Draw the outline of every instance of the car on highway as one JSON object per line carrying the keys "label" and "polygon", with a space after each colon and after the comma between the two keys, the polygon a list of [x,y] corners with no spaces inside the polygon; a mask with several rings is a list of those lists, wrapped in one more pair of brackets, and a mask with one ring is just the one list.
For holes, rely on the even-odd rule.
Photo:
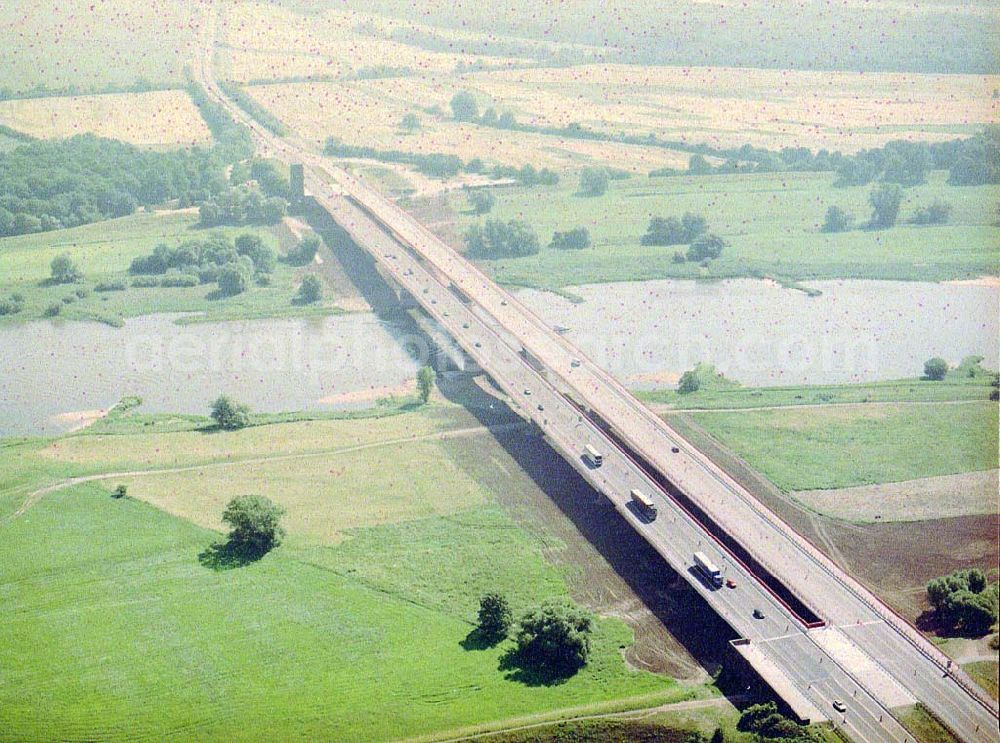
{"label": "car on highway", "polygon": [[753,611],[752,616],[756,619],[763,619],[765,615],[764,614],[759,608],[755,608]]}
{"label": "car on highway", "polygon": [[575,358],[571,360],[571,367],[574,368],[579,368],[581,365],[581,361]]}
{"label": "car on highway", "polygon": [[833,708],[838,712],[846,712],[846,706],[843,701],[839,700],[834,700],[832,704]]}
{"label": "car on highway", "polygon": [[470,326],[468,322],[463,322],[462,328],[463,327],[464,329],[468,329]]}
{"label": "car on highway", "polygon": [[676,446],[672,446],[674,447],[671,447],[671,452],[675,454],[679,453],[680,449]]}
{"label": "car on highway", "polygon": [[544,405],[540,403],[537,407],[538,411],[544,411]]}
{"label": "car on highway", "polygon": [[481,348],[482,346],[481,342],[477,341],[473,345],[477,348]]}
{"label": "car on highway", "polygon": [[735,589],[737,585],[735,580],[729,577],[726,581],[726,586],[731,589]]}
{"label": "car on highway", "polygon": [[532,394],[531,390],[526,388],[525,390],[524,388],[524,394],[525,396],[529,396]]}

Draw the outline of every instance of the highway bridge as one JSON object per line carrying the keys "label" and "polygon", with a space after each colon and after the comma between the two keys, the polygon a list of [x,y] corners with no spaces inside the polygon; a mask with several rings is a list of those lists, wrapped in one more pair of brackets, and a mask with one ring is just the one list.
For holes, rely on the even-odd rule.
{"label": "highway bridge", "polygon": [[[208,92],[254,133],[260,153],[304,166],[305,184],[313,199],[373,258],[383,274],[409,295],[502,388],[515,408],[536,424],[551,445],[687,580],[742,638],[734,646],[802,719],[829,720],[855,741],[913,742],[892,711],[920,701],[965,742],[997,741],[997,705],[913,628],[773,514],[729,476],[640,403],[614,379],[510,295],[390,201],[300,143],[275,137],[226,98],[211,73],[212,29],[208,29],[206,53],[197,74]],[[710,556],[736,588],[711,586],[692,567],[696,550]],[[650,495],[658,507],[658,518],[649,521],[631,502],[632,488]],[[599,468],[583,456],[588,444],[604,454]],[[842,702],[847,711],[834,709],[834,701]]]}

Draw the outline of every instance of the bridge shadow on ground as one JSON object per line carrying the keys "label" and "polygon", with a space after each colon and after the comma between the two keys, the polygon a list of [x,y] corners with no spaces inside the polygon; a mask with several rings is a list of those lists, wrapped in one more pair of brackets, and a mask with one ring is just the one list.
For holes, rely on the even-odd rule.
{"label": "bridge shadow on ground", "polygon": [[[537,536],[547,559],[561,568],[575,599],[600,614],[622,617],[636,632],[636,645],[626,650],[626,658],[637,668],[698,681],[714,675],[721,691],[734,702],[743,699],[748,687],[757,684],[755,675],[747,672],[728,642],[737,635],[600,494],[596,491],[559,455],[530,424],[492,431],[499,448],[517,465],[518,473],[499,465],[479,447],[470,447],[459,441],[441,441],[441,446],[464,471],[478,481],[522,527]],[[343,270],[380,319],[392,325],[403,339],[419,338],[429,349],[435,346],[375,268],[374,259],[352,242],[349,236],[324,211],[312,209],[304,215],[310,226],[323,238]],[[521,420],[484,376],[473,380],[469,374],[438,374],[438,388],[446,399],[462,406],[483,426],[493,428]],[[504,656],[503,669],[513,679],[529,685],[560,683],[566,679],[519,663],[517,658]],[[471,632],[461,645],[468,650],[484,649],[484,639]],[[437,354],[436,361],[445,361],[444,354]]]}

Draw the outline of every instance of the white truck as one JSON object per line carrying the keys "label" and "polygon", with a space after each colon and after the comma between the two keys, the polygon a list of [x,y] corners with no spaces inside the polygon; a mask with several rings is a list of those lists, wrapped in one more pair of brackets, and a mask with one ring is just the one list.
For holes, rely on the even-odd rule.
{"label": "white truck", "polygon": [[693,556],[696,567],[703,577],[714,586],[719,587],[723,586],[723,579],[720,569],[702,552],[698,550]]}
{"label": "white truck", "polygon": [[585,448],[584,455],[591,465],[596,468],[601,466],[603,462],[603,455],[592,446],[588,444]]}
{"label": "white truck", "polygon": [[654,520],[657,515],[657,507],[650,497],[638,489],[631,489],[630,494],[632,500],[643,514],[650,520]]}

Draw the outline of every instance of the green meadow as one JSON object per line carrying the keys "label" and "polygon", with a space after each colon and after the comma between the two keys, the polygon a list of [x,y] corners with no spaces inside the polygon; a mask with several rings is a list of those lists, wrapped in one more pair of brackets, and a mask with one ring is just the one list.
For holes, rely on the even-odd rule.
{"label": "green meadow", "polygon": [[768,410],[744,410],[736,412],[695,411],[690,417],[785,491],[840,488],[997,468],[996,433],[998,429],[997,404],[989,401],[972,401],[955,404],[947,402],[922,404],[889,403],[881,405],[784,407]]}
{"label": "green meadow", "polygon": [[[216,297],[214,283],[182,288],[128,288],[123,291],[95,291],[95,286],[101,282],[130,281],[128,267],[134,257],[148,255],[160,241],[174,247],[185,240],[202,239],[210,233],[220,232],[232,238],[245,233],[257,234],[280,255],[297,240],[284,226],[268,227],[251,226],[199,229],[197,214],[188,212],[157,213],[139,212],[132,216],[61,230],[0,239],[0,300],[19,293],[24,299],[24,309],[18,314],[0,317],[0,321],[17,321],[42,317],[52,304],[62,305],[58,317],[70,319],[91,319],[119,325],[123,318],[155,313],[196,313],[194,320],[220,320],[324,314],[338,311],[327,303],[299,306],[294,303],[299,281],[306,269],[293,267],[278,261],[268,286],[252,285],[248,291],[232,297]],[[52,258],[66,253],[83,272],[84,280],[77,284],[47,285]]]}
{"label": "green meadow", "polygon": [[[479,595],[490,589],[507,593],[516,615],[545,600],[570,600],[564,575],[542,558],[542,540],[517,525],[479,483],[442,475],[441,451],[428,452],[436,434],[468,428],[472,419],[457,408],[432,406],[363,422],[329,420],[276,423],[225,434],[197,429],[145,434],[116,423],[116,433],[83,433],[53,440],[6,441],[0,449],[0,529],[5,534],[0,553],[0,666],[0,738],[22,741],[62,739],[159,740],[178,735],[199,740],[290,739],[384,740],[490,727],[511,718],[539,721],[572,714],[651,706],[713,693],[625,666],[620,649],[633,642],[630,629],[617,618],[597,621],[588,665],[568,679],[541,679],[509,661],[510,640],[485,648],[472,635]],[[233,493],[252,487],[257,458],[279,460],[290,455],[325,466],[323,473],[305,466],[318,498],[332,507],[311,510],[288,480],[279,479],[273,497],[289,509],[286,543],[257,561],[227,569],[209,558],[221,539],[218,504],[198,497],[199,481],[218,463]],[[371,433],[360,445],[381,446],[408,475],[366,491],[359,486],[371,464],[342,455],[363,429]],[[153,470],[202,463],[187,471],[81,482],[25,501],[31,491],[79,472],[99,473],[139,466]],[[481,433],[449,442],[481,454],[491,446]],[[129,498],[113,499],[110,493],[119,482],[129,483]],[[431,503],[429,515],[406,510],[407,502]]]}
{"label": "green meadow", "polygon": [[[554,288],[588,283],[674,278],[772,277],[782,281],[843,278],[942,280],[1000,273],[1000,235],[996,209],[1000,187],[950,187],[946,182],[947,172],[932,172],[927,184],[906,190],[897,227],[881,231],[855,230],[831,235],[819,232],[828,206],[837,205],[851,213],[859,224],[870,218],[869,187],[835,188],[833,173],[786,173],[639,178],[611,182],[607,194],[597,197],[578,196],[575,178],[554,187],[496,189],[497,203],[489,218],[524,220],[536,230],[543,248],[537,256],[481,262],[496,279],[507,284]],[[706,268],[690,262],[673,263],[673,255],[687,246],[645,247],[639,244],[651,217],[679,217],[686,212],[701,214],[709,221],[709,228],[730,243]],[[907,223],[916,209],[938,199],[953,206],[950,224],[918,227]],[[588,228],[595,246],[582,250],[547,249],[553,233],[581,226]],[[449,198],[461,232],[478,219],[470,213],[465,197],[457,192]]]}

